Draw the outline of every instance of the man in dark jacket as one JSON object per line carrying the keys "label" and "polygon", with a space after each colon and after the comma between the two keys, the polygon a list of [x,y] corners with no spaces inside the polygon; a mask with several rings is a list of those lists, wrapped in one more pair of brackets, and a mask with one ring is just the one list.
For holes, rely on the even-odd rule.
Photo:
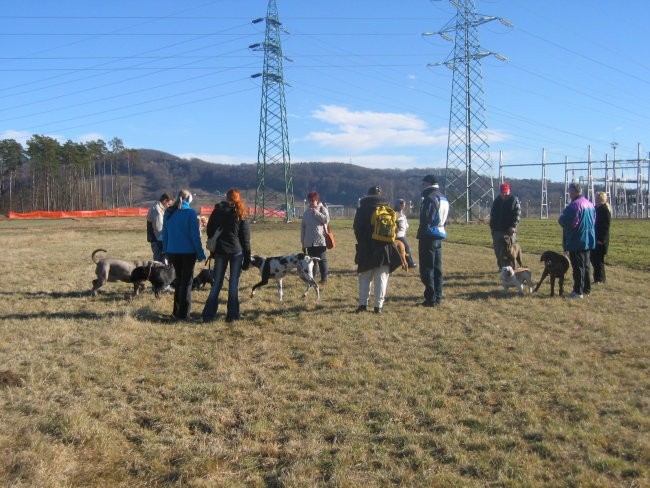
{"label": "man in dark jacket", "polygon": [[373,186],[368,191],[366,196],[361,199],[359,207],[356,212],[353,225],[355,236],[357,242],[355,260],[357,267],[359,286],[359,301],[357,312],[366,311],[370,293],[370,284],[374,279],[374,313],[382,313],[390,273],[401,265],[401,259],[397,250],[392,243],[379,241],[372,238],[373,228],[371,217],[374,211],[378,206],[387,204],[381,196],[381,187]]}
{"label": "man in dark jacket", "polygon": [[417,238],[419,242],[420,278],[425,287],[423,307],[433,307],[442,303],[443,293],[442,242],[446,237],[446,225],[449,209],[448,199],[440,192],[438,178],[434,175],[426,175],[422,181],[425,188],[422,193],[422,200]]}
{"label": "man in dark jacket", "polygon": [[504,183],[500,185],[500,195],[494,200],[490,214],[490,226],[493,243],[493,247],[497,261],[497,267],[500,269],[502,265],[500,258],[503,254],[505,244],[504,239],[505,234],[511,236],[512,242],[516,242],[516,234],[518,225],[520,220],[521,208],[518,198],[510,194],[511,189],[509,183]]}

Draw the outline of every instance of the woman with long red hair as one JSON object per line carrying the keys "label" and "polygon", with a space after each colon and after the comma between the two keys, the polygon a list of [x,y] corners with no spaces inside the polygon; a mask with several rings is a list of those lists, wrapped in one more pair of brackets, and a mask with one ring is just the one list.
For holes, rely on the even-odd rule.
{"label": "woman with long red hair", "polygon": [[206,232],[209,239],[216,232],[220,232],[217,242],[215,251],[212,256],[214,260],[214,266],[213,273],[214,281],[202,313],[203,322],[209,322],[216,318],[219,302],[219,295],[225,278],[226,268],[230,265],[228,298],[227,303],[226,322],[231,322],[240,319],[240,306],[238,294],[239,280],[241,271],[249,268],[251,259],[250,230],[246,215],[246,205],[237,189],[233,188],[226,193],[226,200],[216,204],[208,222]]}

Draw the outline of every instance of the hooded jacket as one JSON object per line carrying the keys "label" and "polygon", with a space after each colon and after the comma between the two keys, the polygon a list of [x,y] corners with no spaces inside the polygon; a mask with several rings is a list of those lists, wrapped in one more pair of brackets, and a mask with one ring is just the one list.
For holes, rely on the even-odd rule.
{"label": "hooded jacket", "polygon": [[353,227],[357,243],[356,247],[355,262],[357,265],[357,272],[359,273],[385,265],[389,265],[389,272],[391,273],[401,265],[401,258],[396,248],[393,244],[372,239],[373,227],[371,223],[371,216],[377,206],[387,204],[379,195],[369,195],[361,199],[359,208],[357,209],[354,220]]}
{"label": "hooded jacket", "polygon": [[198,261],[205,260],[206,256],[201,242],[196,210],[192,209],[187,201],[183,201],[180,208],[173,206],[168,208],[164,213],[162,235],[163,249],[165,253],[174,254],[196,254]]}

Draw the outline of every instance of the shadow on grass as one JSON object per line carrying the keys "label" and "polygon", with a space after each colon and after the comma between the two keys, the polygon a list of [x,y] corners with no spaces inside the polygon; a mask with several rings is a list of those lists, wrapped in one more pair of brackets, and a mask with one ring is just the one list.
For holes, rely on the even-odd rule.
{"label": "shadow on grass", "polygon": [[116,311],[111,311],[103,313],[99,313],[86,311],[68,312],[44,312],[17,314],[0,315],[0,319],[7,320],[27,320],[43,318],[52,319],[79,320],[92,320],[103,321],[112,318],[125,316],[124,312]]}

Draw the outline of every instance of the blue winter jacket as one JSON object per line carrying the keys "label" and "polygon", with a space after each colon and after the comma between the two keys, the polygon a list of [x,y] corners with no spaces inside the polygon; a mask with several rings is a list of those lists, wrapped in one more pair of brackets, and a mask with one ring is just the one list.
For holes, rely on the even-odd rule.
{"label": "blue winter jacket", "polygon": [[584,251],[594,249],[596,245],[595,230],[595,208],[591,202],[583,196],[579,196],[566,206],[559,218],[558,222],[563,227],[563,249],[566,251]]}
{"label": "blue winter jacket", "polygon": [[183,201],[180,209],[174,206],[167,208],[164,215],[162,235],[163,249],[165,253],[174,254],[188,254],[195,253],[199,261],[205,260],[206,256],[201,241],[196,211],[190,207],[189,202]]}

